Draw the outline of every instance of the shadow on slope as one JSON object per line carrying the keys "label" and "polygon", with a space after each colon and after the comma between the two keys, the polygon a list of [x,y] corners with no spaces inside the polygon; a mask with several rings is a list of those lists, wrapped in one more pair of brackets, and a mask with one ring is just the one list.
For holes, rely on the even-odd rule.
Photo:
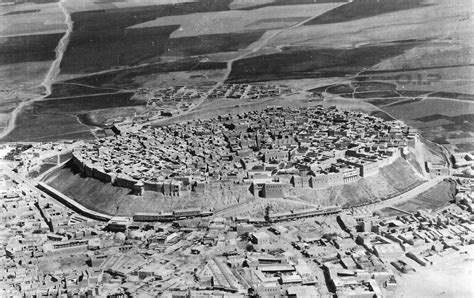
{"label": "shadow on slope", "polygon": [[134,196],[129,189],[114,186],[109,183],[105,183],[93,178],[85,177],[70,161],[66,166],[49,176],[46,183],[88,208],[103,213],[129,216],[139,212],[152,212],[169,211],[177,209],[197,207],[208,209],[212,207],[219,209],[225,206],[242,203],[252,198],[246,187],[224,188],[219,188],[212,191],[201,194],[197,194],[186,192],[180,197],[168,197],[158,193],[146,191],[143,196]]}
{"label": "shadow on slope", "polygon": [[293,190],[293,195],[300,197],[305,201],[313,204],[330,205],[339,204],[344,207],[355,206],[389,198],[404,192],[422,183],[422,180],[411,165],[405,159],[399,158],[392,164],[381,168],[378,174],[369,177],[363,178],[356,182],[324,189],[303,189]]}

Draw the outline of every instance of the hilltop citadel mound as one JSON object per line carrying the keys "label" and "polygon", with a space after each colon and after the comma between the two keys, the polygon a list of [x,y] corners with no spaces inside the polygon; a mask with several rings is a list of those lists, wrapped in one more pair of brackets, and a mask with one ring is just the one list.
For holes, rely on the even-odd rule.
{"label": "hilltop citadel mound", "polygon": [[[103,139],[82,146],[74,151],[72,160],[63,168],[46,179],[48,184],[90,209],[110,214],[131,215],[137,212],[155,212],[194,207],[221,209],[273,199],[292,209],[297,209],[319,205],[353,206],[372,202],[396,195],[421,183],[423,176],[418,162],[412,158],[415,144],[419,144],[418,137],[400,121],[387,121],[358,112],[343,112],[334,107],[285,108],[274,106],[263,110],[231,116],[221,116],[213,120],[195,120],[158,128],[136,129],[119,131],[117,136]],[[243,208],[241,212],[250,212],[249,208]],[[258,208],[254,208],[253,213],[259,213]]]}
{"label": "hilltop citadel mound", "polygon": [[[223,209],[230,206],[247,202],[250,206],[242,212],[255,216],[260,216],[264,214],[265,198],[254,200],[252,195],[246,187],[223,188],[216,191],[191,196],[187,195],[180,197],[167,197],[155,192],[147,192],[142,196],[136,196],[128,189],[113,186],[90,177],[85,177],[70,163],[51,175],[47,181],[48,184],[92,210],[109,214],[130,216],[137,212],[155,212],[194,207],[208,208],[213,207],[217,210]],[[325,189],[305,189],[301,190],[289,189],[288,194],[290,198],[297,194],[302,200],[312,204],[329,205],[337,204],[342,205],[357,205],[366,203],[404,191],[415,183],[421,183],[422,179],[417,175],[413,167],[406,160],[399,159],[392,164],[382,168],[379,175],[363,178],[356,182],[344,185],[329,187]],[[298,209],[304,208],[305,204],[300,203],[288,199],[285,204],[279,203],[281,210],[274,208],[276,212],[287,210],[291,208]]]}

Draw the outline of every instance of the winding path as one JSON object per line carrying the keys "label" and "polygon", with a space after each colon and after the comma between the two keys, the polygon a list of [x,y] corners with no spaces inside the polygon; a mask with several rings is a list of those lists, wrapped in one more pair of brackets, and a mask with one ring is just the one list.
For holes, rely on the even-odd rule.
{"label": "winding path", "polygon": [[46,75],[43,80],[39,86],[46,88],[43,95],[27,100],[22,101],[12,112],[8,121],[8,124],[5,128],[0,134],[0,140],[4,138],[14,130],[16,121],[18,115],[24,107],[36,101],[44,99],[50,95],[52,91],[51,87],[55,79],[60,72],[60,65],[67,47],[73,27],[73,23],[70,15],[67,11],[64,5],[66,0],[61,0],[58,5],[65,17],[65,23],[67,27],[65,33],[59,42],[55,49],[55,59],[52,63]]}
{"label": "winding path", "polygon": [[290,31],[303,25],[310,21],[319,16],[320,15],[314,15],[304,20],[289,27],[274,31],[267,36],[260,40],[255,43],[256,45],[249,51],[244,52],[240,55],[232,59],[227,62],[227,71],[225,75],[218,84],[223,84],[227,80],[231,73],[233,64],[235,61],[243,59],[247,57],[251,54],[258,52],[260,50],[271,40],[282,33]]}
{"label": "winding path", "polygon": [[304,20],[289,27],[274,31],[267,36],[260,40],[254,43],[252,49],[244,51],[242,54],[228,61],[227,62],[227,70],[223,77],[207,92],[195,103],[193,107],[186,112],[172,117],[151,121],[147,123],[144,123],[144,125],[149,124],[157,124],[168,121],[171,119],[189,114],[197,110],[204,102],[208,97],[211,94],[219,87],[222,86],[229,77],[232,71],[232,66],[235,61],[243,59],[247,57],[251,54],[255,53],[262,49],[268,42],[280,34],[284,32],[290,31],[305,24],[306,23],[319,16],[320,15],[314,15]]}

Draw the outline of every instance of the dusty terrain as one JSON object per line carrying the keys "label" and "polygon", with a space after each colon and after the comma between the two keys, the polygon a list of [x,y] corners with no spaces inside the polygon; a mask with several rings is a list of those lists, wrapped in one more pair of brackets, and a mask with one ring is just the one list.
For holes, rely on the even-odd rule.
{"label": "dusty terrain", "polygon": [[416,268],[417,272],[413,274],[402,275],[398,280],[398,288],[392,297],[472,297],[474,294],[474,287],[471,285],[474,278],[474,246],[463,247],[463,251],[467,251],[467,254],[461,254],[456,251],[451,251],[435,259],[433,266],[423,267],[420,266]]}

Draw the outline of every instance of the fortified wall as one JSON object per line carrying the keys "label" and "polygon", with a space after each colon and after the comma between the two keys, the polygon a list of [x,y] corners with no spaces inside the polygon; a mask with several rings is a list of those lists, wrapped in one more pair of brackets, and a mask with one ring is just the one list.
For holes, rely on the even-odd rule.
{"label": "fortified wall", "polygon": [[397,150],[391,151],[385,156],[376,158],[376,160],[364,159],[359,158],[353,161],[349,159],[338,159],[338,161],[354,167],[349,169],[344,169],[338,172],[319,173],[313,176],[301,176],[293,175],[290,180],[291,185],[296,188],[325,188],[354,182],[359,180],[359,179],[377,174],[380,168],[392,164],[397,159],[401,157],[406,158],[407,147],[402,147]]}
{"label": "fortified wall", "polygon": [[324,188],[349,183],[377,173],[379,169],[408,154],[408,147],[416,142],[417,133],[399,121],[387,122],[380,118],[358,112],[340,111],[335,107],[325,108],[321,106],[301,108],[289,108],[270,106],[265,109],[232,116],[226,115],[202,121],[191,121],[166,126],[141,128],[130,132],[124,131],[115,137],[103,138],[85,145],[73,152],[73,162],[84,175],[113,185],[130,189],[137,195],[142,195],[145,191],[161,193],[168,196],[180,196],[182,191],[207,192],[213,193],[220,188],[228,187],[232,184],[253,187],[253,193],[267,197],[279,197],[288,184],[295,187]]}
{"label": "fortified wall", "polygon": [[133,190],[136,195],[143,195],[143,191],[151,191],[163,194],[169,196],[180,196],[183,189],[183,182],[176,180],[167,180],[154,182],[152,181],[143,181],[134,179],[125,175],[117,175],[106,172],[103,168],[84,161],[77,152],[73,152],[72,159],[73,164],[84,174],[88,177],[90,177],[106,183],[110,183],[115,186],[126,188]]}
{"label": "fortified wall", "polygon": [[[170,179],[156,182],[137,180],[125,175],[116,175],[108,172],[99,166],[83,161],[78,152],[73,152],[72,156],[72,160],[74,164],[81,172],[87,176],[112,185],[133,190],[136,195],[143,195],[143,191],[148,191],[160,193],[168,196],[180,196],[183,190],[190,189],[198,193],[202,193],[208,190],[214,190],[224,183],[233,183],[246,184],[235,177],[235,179],[208,181],[197,181]],[[407,147],[402,147],[392,151],[388,151],[384,157],[378,156],[375,160],[354,155],[354,160],[351,160],[351,154],[346,158],[337,160],[337,161],[351,166],[351,168],[345,168],[338,172],[319,173],[313,176],[306,176],[292,175],[287,178],[279,177],[280,182],[278,193],[282,193],[282,185],[290,185],[296,188],[325,188],[354,182],[364,177],[368,177],[377,173],[379,169],[392,163],[397,159],[401,157],[406,158]]]}

